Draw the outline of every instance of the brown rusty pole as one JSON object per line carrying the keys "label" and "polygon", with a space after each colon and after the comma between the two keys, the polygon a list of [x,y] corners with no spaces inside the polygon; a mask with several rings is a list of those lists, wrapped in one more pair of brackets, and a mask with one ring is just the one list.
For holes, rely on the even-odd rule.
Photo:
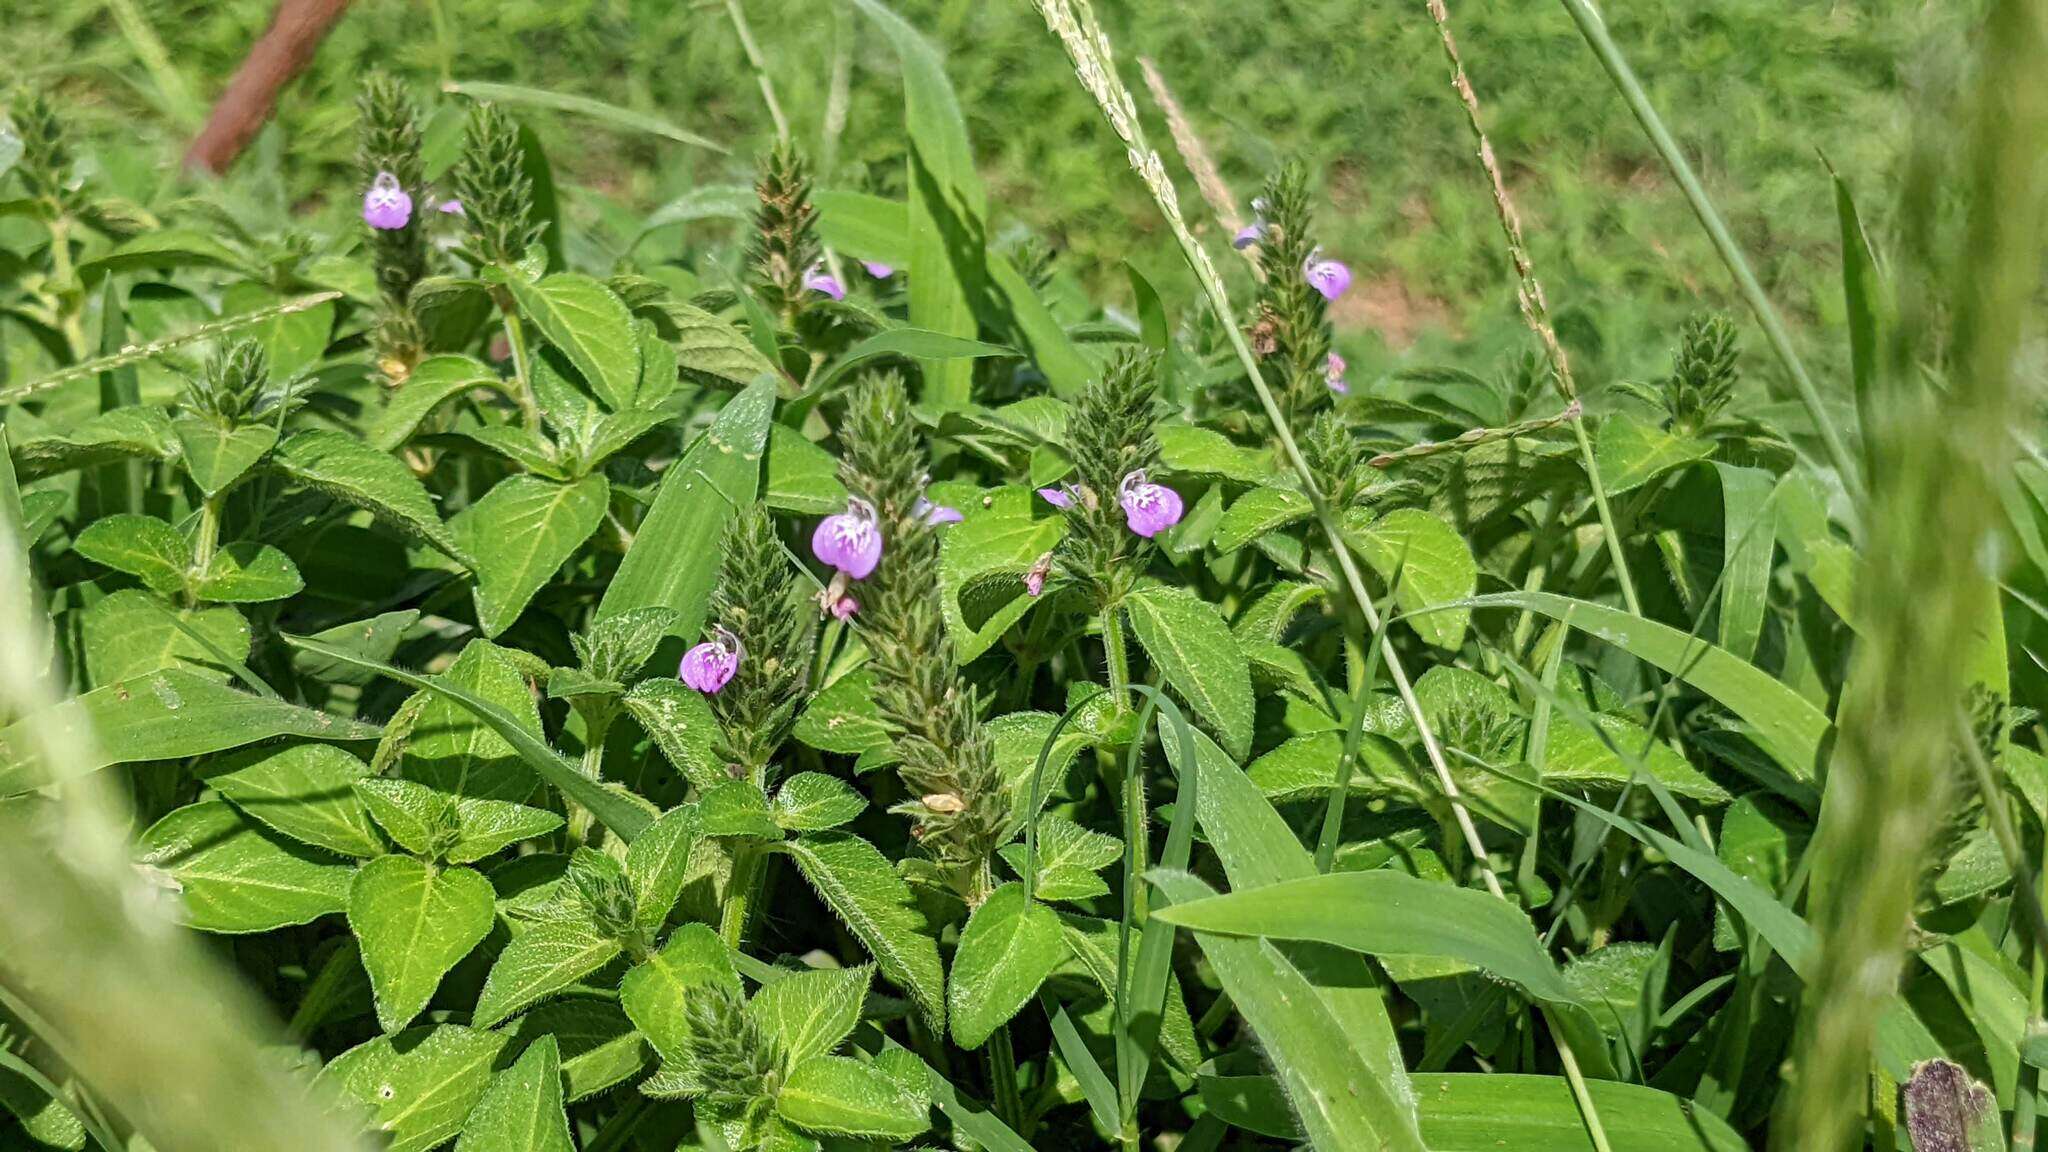
{"label": "brown rusty pole", "polygon": [[227,169],[271,115],[280,92],[310,61],[320,42],[344,13],[350,0],[281,0],[270,23],[218,99],[205,126],[186,151],[183,162],[187,170],[218,174]]}

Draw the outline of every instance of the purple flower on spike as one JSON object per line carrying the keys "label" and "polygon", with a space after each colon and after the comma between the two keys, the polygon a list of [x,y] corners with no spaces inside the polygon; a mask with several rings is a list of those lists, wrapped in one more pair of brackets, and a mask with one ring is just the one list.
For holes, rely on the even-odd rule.
{"label": "purple flower on spike", "polygon": [[1045,583],[1051,572],[1053,561],[1053,553],[1049,551],[1038,557],[1024,577],[1024,582],[1028,595],[1035,598],[1041,595]]}
{"label": "purple flower on spike", "polygon": [[819,263],[813,263],[806,271],[802,281],[804,288],[823,294],[835,300],[844,300],[846,293],[844,286]]}
{"label": "purple flower on spike", "polygon": [[405,228],[411,219],[413,207],[412,197],[400,186],[396,177],[389,172],[379,171],[364,196],[362,214],[364,220],[372,228],[382,230],[397,230]]}
{"label": "purple flower on spike", "polygon": [[1339,395],[1349,395],[1350,388],[1345,378],[1347,367],[1345,360],[1338,353],[1332,352],[1328,356],[1326,370],[1326,384],[1331,391]]}
{"label": "purple flower on spike", "polygon": [[1349,267],[1340,261],[1322,258],[1319,246],[1310,255],[1303,265],[1303,273],[1309,284],[1328,301],[1334,301],[1343,295],[1351,286],[1353,275]]}
{"label": "purple flower on spike", "polygon": [[679,665],[679,679],[689,687],[707,695],[716,695],[734,676],[744,655],[744,650],[737,636],[722,626],[713,626],[713,639],[699,643],[687,651]]}
{"label": "purple flower on spike", "polygon": [[1243,250],[1258,244],[1264,239],[1265,231],[1265,224],[1261,221],[1256,221],[1243,227],[1233,236],[1232,245],[1234,249]]}
{"label": "purple flower on spike", "polygon": [[1125,513],[1128,527],[1137,535],[1150,538],[1178,523],[1183,515],[1183,502],[1178,493],[1168,487],[1150,482],[1142,469],[1126,474],[1120,484],[1120,503]]}
{"label": "purple flower on spike", "polygon": [[937,526],[961,522],[965,519],[963,513],[955,507],[934,504],[926,498],[920,497],[913,508],[913,515],[928,525]]}
{"label": "purple flower on spike", "polygon": [[1064,485],[1060,487],[1046,487],[1037,489],[1037,493],[1049,504],[1056,508],[1063,510],[1072,507],[1075,501],[1073,495]]}
{"label": "purple flower on spike", "polygon": [[443,214],[459,217],[466,217],[466,210],[460,200],[451,198],[440,203],[437,207],[437,211]]}
{"label": "purple flower on spike", "polygon": [[828,517],[814,531],[812,546],[816,558],[854,580],[864,579],[873,572],[881,557],[883,546],[877,523],[877,515],[872,505],[857,497],[849,497],[847,512]]}
{"label": "purple flower on spike", "polygon": [[887,279],[895,273],[891,265],[877,261],[863,261],[862,265],[865,271],[873,278],[879,280]]}
{"label": "purple flower on spike", "polygon": [[833,601],[829,609],[830,614],[836,619],[843,621],[850,618],[859,611],[860,605],[856,598],[850,595],[842,595]]}

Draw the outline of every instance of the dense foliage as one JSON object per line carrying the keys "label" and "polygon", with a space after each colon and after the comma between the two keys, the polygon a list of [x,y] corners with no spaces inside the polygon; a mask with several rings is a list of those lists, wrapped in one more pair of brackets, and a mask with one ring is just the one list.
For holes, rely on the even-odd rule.
{"label": "dense foliage", "polygon": [[[13,96],[0,152],[0,333],[33,341],[44,372],[0,385],[0,537],[24,543],[43,614],[18,644],[76,699],[44,710],[0,706],[0,834],[61,856],[68,805],[89,776],[123,798],[138,882],[268,1000],[326,1109],[402,1152],[1038,1147],[1737,1150],[1786,1131],[1798,1076],[1834,1070],[1791,1026],[1907,934],[1904,974],[1863,989],[1883,1011],[1839,1113],[1877,1148],[1984,1148],[2034,1124],[2042,969],[2027,860],[2042,860],[2048,769],[2038,747],[2048,470],[2023,462],[1990,502],[1937,450],[1886,456],[1930,422],[1867,423],[1852,470],[1826,459],[1827,411],[1794,412],[1745,378],[1741,328],[1706,313],[1673,328],[1658,375],[1583,394],[1561,351],[1537,338],[1497,365],[1367,381],[1333,348],[1330,311],[1354,286],[1306,166],[1280,164],[1247,205],[1228,275],[1242,307],[1177,315],[1134,268],[1135,316],[1052,297],[1044,246],[997,237],[953,88],[931,43],[876,0],[854,0],[866,35],[901,64],[907,157],[896,197],[826,185],[790,139],[763,150],[746,204],[708,195],[690,249],[670,261],[606,253],[566,220],[525,89],[464,102],[460,129],[436,140],[410,87],[378,72],[361,79],[345,233],[238,216],[225,192],[146,209],[113,194],[72,146],[62,103],[33,88]],[[0,945],[0,1140],[110,1152],[151,1136],[36,1010],[63,995]],[[1937,770],[1885,828],[1842,824],[1883,727],[1851,725],[1839,759],[1835,717],[1906,692],[1849,657],[1861,635],[1928,659],[1970,694],[1952,730],[1935,696]],[[1897,638],[1898,582],[1851,542],[1864,530],[1912,562],[1915,466],[1941,476],[2014,570],[1926,567],[1934,635]],[[1891,848],[1917,899],[1862,952],[1828,913]],[[1846,184],[1839,205],[1860,385],[1886,308]],[[1175,229],[1174,197],[1085,34],[1065,47]],[[1962,321],[1956,343],[1903,349],[1919,414],[1974,335]],[[584,105],[616,130],[649,130],[645,117]],[[1202,255],[1189,256],[1211,303],[1228,299]],[[1959,371],[1952,412],[1984,411]]]}

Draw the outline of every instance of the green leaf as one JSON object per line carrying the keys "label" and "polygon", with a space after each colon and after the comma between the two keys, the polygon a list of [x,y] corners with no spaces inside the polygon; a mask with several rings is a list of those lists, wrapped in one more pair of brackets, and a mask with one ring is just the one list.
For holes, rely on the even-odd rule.
{"label": "green leaf", "polygon": [[751,779],[729,779],[704,792],[698,801],[703,834],[711,836],[774,840],[782,839],[782,831],[770,815],[767,798]]}
{"label": "green leaf", "polygon": [[613,411],[631,406],[637,392],[640,373],[640,349],[627,305],[603,282],[579,273],[561,272],[530,283],[520,276],[507,277],[506,286],[522,314],[577,368],[599,399]]}
{"label": "green leaf", "polygon": [[[164,670],[178,669],[224,683],[231,674],[208,644],[228,658],[239,661],[248,658],[253,637],[248,622],[234,608],[173,609],[140,589],[123,589],[93,604],[80,617],[87,674],[95,685],[109,685]],[[178,626],[180,622],[197,634],[199,640]]]}
{"label": "green leaf", "polygon": [[100,256],[81,262],[76,269],[77,279],[86,284],[93,284],[106,274],[144,269],[161,270],[188,267],[214,267],[237,268],[244,266],[234,252],[204,232],[187,229],[162,229],[132,238]]}
{"label": "green leaf", "polygon": [[1057,914],[1050,908],[1027,897],[1021,883],[1006,883],[995,890],[973,913],[961,936],[953,961],[949,989],[949,1012],[954,1041],[965,1049],[975,1049],[1034,998],[1040,985],[1068,955]]}
{"label": "green leaf", "polygon": [[1079,395],[1097,373],[1091,362],[1079,352],[1067,332],[1028,279],[1010,258],[999,252],[988,252],[985,256],[990,291],[989,298],[1007,312],[1010,321],[1055,395],[1069,397]]}
{"label": "green leaf", "polygon": [[672,341],[679,375],[709,386],[745,389],[764,376],[781,378],[781,370],[758,349],[750,339],[731,324],[711,313],[668,296],[664,288],[659,296],[635,306],[652,311],[676,331]]}
{"label": "green leaf", "polygon": [[762,987],[748,1004],[748,1012],[779,1044],[792,1068],[812,1056],[829,1054],[850,1034],[859,1021],[871,977],[869,966],[844,969],[807,969],[797,971]]}
{"label": "green leaf", "polygon": [[521,1049],[547,1035],[557,1040],[568,1098],[572,1102],[601,1093],[645,1072],[652,1056],[651,1049],[616,1001],[594,997],[567,997],[538,1006],[521,1015],[511,1031],[510,1045]]}
{"label": "green leaf", "polygon": [[1057,545],[1064,531],[1064,518],[1033,516],[1032,502],[1037,499],[1028,489],[1001,488],[986,494],[981,507],[971,503],[962,508],[964,520],[947,528],[941,538],[939,571],[941,606],[957,656],[963,662],[973,660],[993,646],[1037,601],[1029,596],[1022,579],[1039,558]]}
{"label": "green leaf", "polygon": [[[1274,475],[1268,453],[1238,445],[1213,430],[1192,425],[1170,424],[1160,426],[1156,431],[1163,470],[1182,474],[1219,477],[1251,485],[1263,484]],[[1297,493],[1290,493],[1301,500],[1303,508],[1307,508],[1306,498]]]}
{"label": "green leaf", "polygon": [[441,869],[411,856],[388,855],[365,864],[357,873],[349,893],[347,910],[350,927],[360,943],[362,962],[371,982],[379,1024],[387,1032],[394,1032],[411,1022],[426,1006],[446,973],[482,942],[494,923],[495,894],[490,883],[474,870],[460,867]]}
{"label": "green leaf", "polygon": [[436,841],[444,816],[452,823],[453,797],[409,780],[364,775],[352,783],[352,791],[385,834],[406,851],[423,856],[437,851]]}
{"label": "green leaf", "polygon": [[0,405],[10,405],[28,397],[137,363],[153,359],[179,346],[220,336],[261,323],[274,313],[314,307],[340,297],[340,292],[323,292],[294,300],[267,312],[248,313],[201,325],[148,343],[126,347],[118,352],[79,362],[47,375],[9,389],[0,389]]}
{"label": "green leaf", "polygon": [[295,564],[284,552],[270,545],[247,541],[228,544],[216,552],[206,571],[196,582],[195,595],[202,601],[218,603],[258,603],[289,598],[304,588],[304,582]]}
{"label": "green leaf", "polygon": [[799,431],[777,424],[770,429],[765,470],[767,476],[761,499],[772,509],[810,516],[833,514],[845,510],[847,493],[837,474],[838,463],[835,457],[807,439]]}
{"label": "green leaf", "polygon": [[1718,702],[1750,725],[1761,746],[1796,779],[1810,784],[1816,777],[1819,752],[1832,725],[1827,716],[1792,688],[1724,650],[1670,627],[1606,606],[1543,592],[1506,592],[1476,597],[1463,602],[1466,608],[1523,608],[1569,624],[1673,675]]}
{"label": "green leaf", "polygon": [[1835,194],[1843,262],[1842,275],[1850,342],[1851,379],[1864,440],[1866,468],[1876,427],[1871,405],[1879,383],[1881,341],[1886,325],[1887,288],[1849,186],[1828,163]]}
{"label": "green leaf", "polygon": [[817,380],[813,387],[825,389],[859,365],[878,358],[892,356],[930,361],[968,360],[991,357],[1018,355],[1014,349],[959,336],[911,327],[884,330],[854,345]]}
{"label": "green leaf", "polygon": [[1152,585],[1134,590],[1125,600],[1133,633],[1169,684],[1218,733],[1225,750],[1240,758],[1250,749],[1254,712],[1249,663],[1218,609],[1183,589],[1165,585]]}
{"label": "green leaf", "polygon": [[727,946],[707,924],[687,924],[678,928],[658,951],[626,973],[620,985],[620,1001],[627,1014],[666,1062],[682,1063],[688,1062],[686,1005],[693,990],[716,985],[737,995],[742,991]]}
{"label": "green leaf", "polygon": [[[653,821],[643,803],[583,775],[579,767],[551,748],[533,730],[538,724],[527,725],[510,711],[468,689],[443,680],[433,680],[302,638],[285,637],[287,643],[334,659],[373,669],[381,674],[450,701],[479,720],[516,752],[519,760],[570,799],[590,810],[601,824],[628,843]],[[499,779],[511,774],[498,772]]]}
{"label": "green leaf", "polygon": [[434,411],[449,400],[479,388],[502,390],[505,382],[488,365],[468,355],[445,354],[430,357],[420,362],[400,386],[387,394],[383,410],[376,418],[367,439],[373,448],[391,453],[403,446]]}
{"label": "green leaf", "polygon": [[442,85],[443,91],[465,95],[480,101],[545,108],[589,117],[618,128],[654,135],[679,143],[689,144],[724,154],[728,149],[712,140],[688,131],[660,116],[621,107],[587,97],[512,84],[477,81],[447,81]]}
{"label": "green leaf", "polygon": [[816,1056],[795,1065],[776,1097],[777,1115],[806,1131],[900,1141],[908,1140],[929,1129],[929,1100],[917,1096],[873,1065],[846,1057]]}
{"label": "green leaf", "polygon": [[568,485],[523,475],[508,477],[450,522],[455,535],[475,558],[476,577],[475,600],[480,625],[486,637],[496,637],[515,622],[538,592],[602,524],[609,496],[609,485],[602,475],[592,475]]}
{"label": "green leaf", "polygon": [[794,858],[805,878],[875,958],[883,974],[910,994],[930,1025],[942,1029],[945,1018],[945,980],[936,945],[908,887],[888,859],[868,841],[844,832],[821,832],[788,842],[782,848]]}
{"label": "green leaf", "polygon": [[269,424],[226,425],[194,415],[181,415],[172,421],[173,431],[179,442],[186,470],[205,496],[211,498],[228,489],[265,456],[277,444],[277,429]]}
{"label": "green leaf", "polygon": [[818,210],[819,237],[830,247],[859,259],[877,261],[903,268],[909,264],[908,209],[903,202],[863,192],[819,188],[812,193],[812,201]]}
{"label": "green leaf", "polygon": [[677,771],[701,790],[708,790],[727,778],[723,760],[714,749],[720,735],[718,724],[704,695],[668,676],[643,681],[625,693],[622,703]]}
{"label": "green leaf", "polygon": [[558,1043],[553,1035],[543,1035],[527,1046],[513,1066],[497,1074],[464,1123],[455,1152],[575,1152],[565,1108],[563,1074]]}
{"label": "green leaf", "polygon": [[294,480],[340,501],[363,509],[386,523],[421,540],[466,565],[471,563],[435,510],[433,498],[402,461],[349,435],[317,428],[293,435],[279,450],[275,464]]}
{"label": "green leaf", "polygon": [[165,520],[131,512],[100,518],[86,527],[74,540],[73,549],[87,559],[138,578],[153,591],[166,595],[184,590],[192,560],[191,548],[183,536]]}
{"label": "green leaf", "polygon": [[684,804],[663,814],[631,842],[626,853],[625,870],[635,893],[635,923],[652,937],[667,919],[680,896],[687,877],[691,854],[702,830],[697,805]]}
{"label": "green leaf", "polygon": [[622,952],[621,945],[585,920],[563,917],[535,923],[510,941],[491,969],[477,1003],[475,1021],[479,1026],[490,1027],[600,969]]}
{"label": "green leaf", "polygon": [[599,603],[596,616],[600,619],[634,608],[664,606],[677,612],[671,635],[694,637],[701,632],[710,592],[718,573],[724,532],[735,509],[754,501],[774,403],[773,383],[757,383],[727,403],[707,433],[665,471],[653,503]]}
{"label": "green leaf", "polygon": [[816,772],[800,772],[789,777],[780,784],[772,805],[772,818],[782,829],[793,831],[823,831],[851,822],[866,809],[868,801],[842,779]]}
{"label": "green leaf", "polygon": [[[1046,900],[1084,900],[1109,893],[1110,889],[1097,873],[1122,857],[1123,842],[1115,837],[1086,829],[1058,815],[1049,814],[1039,818],[1036,897]],[[1021,878],[1026,862],[1025,846],[1018,842],[1000,849],[1001,856]]]}
{"label": "green leaf", "polygon": [[454,1138],[489,1086],[493,1069],[508,1039],[504,1034],[445,1024],[411,1029],[371,1040],[339,1055],[322,1070],[315,1082],[315,1091],[329,1091],[359,1106],[366,1114],[365,1129],[381,1132],[388,1141],[387,1152],[427,1152]]}
{"label": "green leaf", "polygon": [[1626,413],[1615,413],[1605,418],[1599,426],[1595,465],[1610,496],[1621,494],[1644,484],[1671,470],[1714,455],[1715,445],[1711,440],[1679,436],[1645,423]]}
{"label": "green leaf", "polygon": [[248,749],[206,764],[198,771],[206,783],[243,813],[294,839],[350,857],[367,858],[382,854],[386,847],[351,785],[370,771],[361,760],[332,745],[297,744],[289,746]]}
{"label": "green leaf", "polygon": [[463,796],[454,799],[457,833],[457,840],[446,856],[450,863],[462,864],[484,859],[512,845],[549,834],[562,826],[565,819],[558,813],[517,803]]}
{"label": "green leaf", "polygon": [[213,799],[177,809],[152,825],[138,840],[137,862],[156,870],[173,882],[188,925],[199,930],[226,933],[259,932],[302,923],[345,909],[352,870],[247,820],[228,803]]}
{"label": "green leaf", "polygon": [[1720,480],[1723,500],[1723,569],[1720,581],[1719,645],[1740,659],[1753,658],[1767,610],[1768,591],[1775,546],[1775,533],[1771,511],[1775,479],[1765,471],[1717,462],[1715,467]]}
{"label": "green leaf", "polygon": [[1313,940],[1373,955],[1419,955],[1453,958],[1515,983],[1545,1002],[1576,1003],[1575,997],[1541,946],[1529,917],[1511,904],[1484,893],[1386,870],[1329,874],[1273,884],[1193,902],[1178,902],[1153,914],[1195,932],[1289,940]]}
{"label": "green leaf", "polygon": [[[1346,517],[1345,534],[1348,543],[1394,589],[1396,604],[1407,614],[1453,604],[1473,595],[1479,571],[1467,541],[1446,521],[1434,513],[1405,508],[1364,524],[1358,516]],[[1426,642],[1452,651],[1461,646],[1470,612],[1453,610],[1408,616],[1407,622]]]}
{"label": "green leaf", "polygon": [[249,334],[261,343],[266,353],[270,381],[287,382],[316,367],[326,352],[335,321],[336,304],[331,300],[286,312],[277,307],[287,301],[277,293],[251,280],[231,285],[222,295],[222,315],[226,317],[254,312],[262,317]]}
{"label": "green leaf", "polygon": [[106,411],[54,435],[39,436],[17,443],[12,450],[19,478],[25,481],[73,470],[91,468],[123,460],[166,460],[176,457],[181,450],[164,409],[138,406]]}
{"label": "green leaf", "polygon": [[1224,513],[1210,542],[1219,553],[1230,553],[1272,532],[1310,516],[1313,509],[1306,496],[1294,489],[1275,485],[1265,485],[1250,490],[1233,502]]}
{"label": "green leaf", "polygon": [[793,736],[806,746],[823,751],[858,756],[890,748],[892,741],[882,723],[874,696],[873,671],[863,669],[843,676],[814,695],[793,727]]}
{"label": "green leaf", "polygon": [[465,693],[507,715],[521,735],[538,741],[542,730],[539,712],[527,681],[508,650],[485,641],[472,641],[462,649],[453,663],[404,707],[410,724],[393,726],[389,738],[398,742],[401,775],[445,793],[523,802],[531,796],[536,782],[514,741],[455,691]]}
{"label": "green leaf", "polygon": [[[393,655],[407,632],[421,617],[417,609],[381,613],[368,619],[335,626],[312,634],[308,639],[375,661],[386,661]],[[368,684],[374,677],[374,673],[355,665],[328,659],[303,649],[295,649],[292,654],[292,668],[300,675],[323,683],[358,685]]]}
{"label": "green leaf", "polygon": [[[1367,1060],[1364,1049],[1340,1023],[1330,1002],[1271,942],[1202,934],[1195,938],[1240,1014],[1256,1034],[1311,1144],[1320,1152],[1380,1152],[1392,1149],[1421,1152],[1426,1148],[1413,1120],[1413,1096],[1403,1102]],[[1205,883],[1187,874],[1155,872],[1151,879],[1174,905],[1191,903],[1213,895]],[[1198,798],[1206,803],[1209,779],[1205,771]]]}
{"label": "green leaf", "polygon": [[89,748],[92,754],[75,762],[80,771],[94,771],[107,765],[187,758],[232,749],[281,736],[340,741],[376,739],[377,726],[242,692],[187,670],[168,669],[99,688],[0,730],[0,799],[55,782],[35,751],[46,738]]}

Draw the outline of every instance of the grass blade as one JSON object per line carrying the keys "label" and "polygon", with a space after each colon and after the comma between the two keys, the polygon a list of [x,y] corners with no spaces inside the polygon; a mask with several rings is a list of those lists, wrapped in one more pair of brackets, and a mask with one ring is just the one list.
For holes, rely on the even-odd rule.
{"label": "grass blade", "polygon": [[730,152],[725,146],[655,115],[624,108],[591,98],[516,85],[481,81],[452,81],[443,84],[443,91],[485,101],[542,108],[585,116],[624,130],[659,136],[676,142],[705,148],[720,153]]}
{"label": "grass blade", "polygon": [[94,375],[151,359],[179,346],[220,336],[263,324],[280,317],[305,311],[341,297],[339,291],[328,291],[297,298],[275,306],[238,314],[167,337],[122,349],[114,353],[79,362],[52,374],[0,392],[0,407],[11,405],[29,397]]}

